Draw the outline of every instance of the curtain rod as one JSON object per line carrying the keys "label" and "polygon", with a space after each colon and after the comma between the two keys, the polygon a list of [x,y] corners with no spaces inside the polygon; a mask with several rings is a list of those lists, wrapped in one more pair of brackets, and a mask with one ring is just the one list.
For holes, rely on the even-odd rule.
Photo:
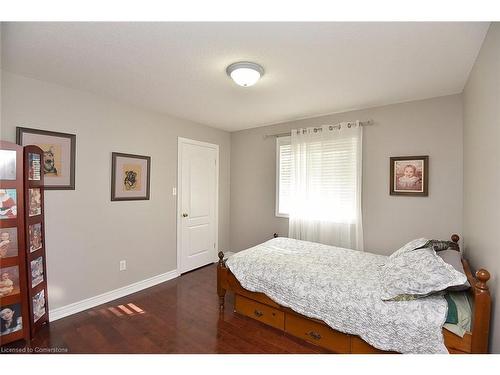
{"label": "curtain rod", "polygon": [[[264,135],[264,139],[266,139],[272,137],[279,137],[290,136],[292,131],[288,131],[288,132],[269,134]],[[373,121],[371,120],[368,120],[364,121],[360,121],[360,125],[362,126],[366,126],[373,125]],[[341,123],[333,124],[332,125],[328,124],[322,125],[317,126],[317,127],[326,126],[331,126],[338,127],[342,124],[345,122]],[[353,121],[349,121],[344,123],[354,123]]]}

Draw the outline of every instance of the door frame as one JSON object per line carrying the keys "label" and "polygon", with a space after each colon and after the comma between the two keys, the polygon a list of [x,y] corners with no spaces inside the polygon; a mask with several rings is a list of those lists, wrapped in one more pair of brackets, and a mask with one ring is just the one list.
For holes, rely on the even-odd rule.
{"label": "door frame", "polygon": [[178,160],[177,167],[177,207],[176,211],[177,217],[176,224],[177,222],[177,272],[180,274],[187,271],[183,269],[182,260],[182,232],[181,234],[182,226],[181,210],[182,194],[181,188],[182,176],[182,144],[188,144],[206,147],[214,149],[216,152],[216,186],[215,209],[215,247],[213,257],[213,262],[216,262],[218,258],[219,244],[218,240],[219,222],[218,212],[219,208],[219,145],[181,137],[178,137],[178,145],[177,156]]}

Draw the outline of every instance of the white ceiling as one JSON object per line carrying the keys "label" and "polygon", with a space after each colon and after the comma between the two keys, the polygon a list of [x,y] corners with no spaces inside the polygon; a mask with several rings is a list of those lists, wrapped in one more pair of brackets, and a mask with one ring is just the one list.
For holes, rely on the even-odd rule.
{"label": "white ceiling", "polygon": [[[2,68],[15,73],[105,95],[146,108],[231,131],[317,115],[445,95],[461,92],[488,28],[489,23],[128,23],[2,23]],[[253,61],[262,65],[267,72],[254,87],[244,88],[235,85],[225,74],[226,65],[241,60]]]}

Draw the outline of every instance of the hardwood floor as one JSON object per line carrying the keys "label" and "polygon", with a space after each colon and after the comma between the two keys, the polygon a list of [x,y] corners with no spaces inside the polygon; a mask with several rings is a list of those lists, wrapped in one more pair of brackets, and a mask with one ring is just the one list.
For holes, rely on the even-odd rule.
{"label": "hardwood floor", "polygon": [[183,275],[175,279],[145,290],[77,314],[56,321],[41,330],[36,338],[27,345],[23,341],[10,344],[7,348],[21,348],[30,349],[34,352],[104,353],[254,353],[324,353],[322,349],[305,343],[254,320],[233,313],[233,297],[229,292],[226,296],[226,309],[224,313],[219,313],[216,289],[216,268],[214,264]]}

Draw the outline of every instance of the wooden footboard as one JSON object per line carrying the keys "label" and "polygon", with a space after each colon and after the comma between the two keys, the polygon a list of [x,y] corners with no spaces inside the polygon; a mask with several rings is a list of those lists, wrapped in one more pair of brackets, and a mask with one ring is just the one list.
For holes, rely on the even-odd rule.
{"label": "wooden footboard", "polygon": [[[286,333],[337,353],[365,354],[370,353],[390,353],[375,348],[357,336],[342,333],[331,328],[322,321],[306,317],[276,303],[263,293],[252,292],[244,289],[236,278],[226,266],[223,252],[219,252],[219,260],[217,268],[217,288],[220,310],[224,309],[225,293],[230,291],[235,293],[235,312],[242,314],[279,329]],[[473,275],[467,262],[464,258],[462,262],[471,287],[469,292],[474,301],[471,332],[467,332],[462,338],[444,329],[443,334],[446,346],[451,354],[488,353],[488,348],[491,302],[491,298],[487,283],[491,274],[482,268]],[[458,244],[458,235],[452,235],[452,241]]]}

